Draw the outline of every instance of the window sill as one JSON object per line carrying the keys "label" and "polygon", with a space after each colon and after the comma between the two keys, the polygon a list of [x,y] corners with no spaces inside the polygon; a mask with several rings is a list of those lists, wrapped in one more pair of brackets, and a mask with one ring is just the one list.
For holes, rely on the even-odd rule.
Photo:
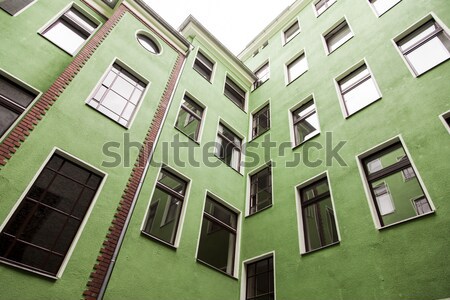
{"label": "window sill", "polygon": [[203,265],[211,269],[219,272],[223,274],[232,279],[237,280],[238,280],[238,278],[221,270],[220,269],[209,264],[197,258],[196,257],[196,261],[202,265]]}
{"label": "window sill", "polygon": [[251,138],[248,143],[252,142],[264,135],[271,130],[270,129],[269,127],[267,130],[266,128],[266,130]]}
{"label": "window sill", "polygon": [[329,51],[328,49],[324,49],[326,50],[326,55],[328,56],[335,52],[349,42],[354,36],[353,34],[352,36],[343,43],[338,47],[332,51]]}
{"label": "window sill", "polygon": [[158,243],[171,249],[176,251],[178,249],[175,246],[167,242],[157,238],[146,232],[142,230],[141,231],[141,235],[142,235],[154,241],[158,242]]}
{"label": "window sill", "polygon": [[245,218],[248,218],[258,214],[259,213],[264,211],[273,207],[273,203],[253,213],[246,215]]}
{"label": "window sill", "polygon": [[318,132],[306,140],[305,140],[298,144],[292,147],[292,151],[294,151],[298,149],[300,147],[306,143],[319,135],[320,135],[320,131],[318,131]]}
{"label": "window sill", "polygon": [[303,256],[311,254],[327,248],[330,248],[335,246],[340,245],[340,241],[339,241],[332,243],[325,246],[320,247],[310,251],[301,253],[301,256]]}
{"label": "window sill", "polygon": [[[241,107],[236,103],[229,97],[225,94],[222,94],[230,101],[243,112],[246,114],[247,114],[247,113],[244,108]],[[245,108],[245,103],[244,106]]]}
{"label": "window sill", "polygon": [[381,100],[382,98],[382,96],[380,96],[380,97],[367,104],[367,105],[363,107],[358,110],[357,110],[351,114],[347,114],[345,115],[345,119],[348,119],[353,116],[357,114],[368,107]]}
{"label": "window sill", "polygon": [[[107,119],[113,122],[119,126],[127,130],[129,130],[129,127],[126,126],[114,120],[105,114],[93,107],[86,102],[85,101],[85,105],[89,107],[89,108],[105,117]],[[87,102],[89,100],[88,98]]]}
{"label": "window sill", "polygon": [[302,73],[293,79],[289,82],[286,83],[286,87],[287,87],[297,80],[305,74],[308,70],[308,69],[306,70]]}
{"label": "window sill", "polygon": [[242,176],[244,176],[241,172],[235,169],[222,160],[222,159],[215,154],[214,156],[217,158],[215,159],[217,159],[227,166],[227,167],[231,169],[238,174]]}
{"label": "window sill", "polygon": [[30,272],[40,276],[44,277],[48,279],[54,280],[58,280],[60,278],[56,276],[48,274],[44,272],[36,270],[35,269],[10,260],[4,258],[0,258],[0,263],[11,267],[17,269],[21,270],[25,272]]}
{"label": "window sill", "polygon": [[199,142],[195,140],[191,137],[189,136],[180,129],[178,127],[174,126],[174,129],[179,132],[184,136],[188,138],[188,140],[196,144],[196,145],[200,145],[200,142]]}
{"label": "window sill", "polygon": [[377,227],[378,230],[381,231],[385,229],[387,229],[391,227],[405,223],[413,220],[435,214],[435,211],[432,211],[430,212],[412,217],[396,222],[391,224],[380,227]]}

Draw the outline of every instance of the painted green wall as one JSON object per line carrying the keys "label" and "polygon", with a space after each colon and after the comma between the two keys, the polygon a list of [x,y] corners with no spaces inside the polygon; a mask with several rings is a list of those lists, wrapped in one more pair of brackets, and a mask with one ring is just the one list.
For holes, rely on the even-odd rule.
{"label": "painted green wall", "polygon": [[[57,280],[49,280],[41,276],[0,264],[0,276],[2,284],[1,299],[76,299],[81,297],[113,217],[119,201],[131,172],[131,167],[126,167],[122,164],[114,168],[101,167],[103,161],[112,162],[111,158],[102,153],[102,146],[111,140],[121,143],[120,149],[109,149],[117,153],[122,153],[124,149],[124,133],[130,134],[130,141],[141,143],[144,139],[178,54],[161,40],[155,37],[162,46],[164,52],[157,56],[150,53],[140,46],[135,37],[137,30],[147,30],[145,26],[127,12],[118,24],[85,65],[9,162],[0,172],[0,188],[1,192],[0,211],[0,220],[4,220],[23,193],[53,148],[57,147],[101,170],[108,175],[102,189],[61,278]],[[134,121],[129,129],[124,128],[85,104],[86,100],[116,58],[149,81],[147,91]],[[19,54],[24,57],[33,56],[35,68],[25,64],[14,67],[28,76],[30,72],[43,72],[42,78],[36,79],[36,87],[40,87],[44,90],[71,58],[56,47],[36,34],[37,44],[43,59],[36,58],[35,49],[29,46],[18,49]],[[39,1],[22,14],[36,16],[30,20],[33,29],[36,24],[44,24],[66,5],[66,1]],[[2,55],[0,63],[2,68],[9,70],[11,62]],[[132,167],[136,158],[137,149],[132,147],[129,158]],[[1,15],[1,22],[11,22],[6,15]],[[50,62],[56,66],[44,72]],[[18,38],[10,38],[9,43],[14,44]],[[30,29],[25,27],[20,29],[27,34]],[[123,51],[125,44],[128,50]]]}

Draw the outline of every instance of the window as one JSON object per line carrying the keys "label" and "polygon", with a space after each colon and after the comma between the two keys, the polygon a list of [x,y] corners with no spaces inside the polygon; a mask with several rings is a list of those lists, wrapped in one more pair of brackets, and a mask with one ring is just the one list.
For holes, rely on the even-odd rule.
{"label": "window", "polygon": [[[362,160],[368,184],[373,198],[373,204],[376,211],[379,223],[382,227],[402,221],[432,211],[431,207],[417,178],[415,172],[407,155],[401,143],[397,142],[390,146],[386,147]],[[369,166],[376,160],[380,161],[379,168],[374,169]],[[420,199],[420,209],[418,209],[415,202],[410,199]],[[405,172],[410,179],[404,181]],[[401,157],[401,159],[396,158]]]}
{"label": "window", "polygon": [[330,6],[336,2],[336,0],[319,0],[321,1],[317,1],[314,5],[317,16],[321,15],[323,12],[327,10]]}
{"label": "window", "polygon": [[203,112],[203,108],[198,105],[186,94],[183,99],[178,117],[175,126],[177,128],[189,137],[195,141],[198,141]]}
{"label": "window", "polygon": [[255,300],[264,299],[271,300],[275,299],[274,286],[273,256],[272,256],[250,263],[246,265],[246,300]]}
{"label": "window", "polygon": [[152,198],[146,221],[142,232],[147,235],[158,240],[174,246],[182,209],[185,197],[187,182],[165,169],[161,169]]}
{"label": "window", "polygon": [[296,20],[292,25],[283,32],[283,36],[284,44],[288,43],[291,40],[300,32],[300,26],[298,21]]}
{"label": "window", "polygon": [[111,8],[114,8],[118,1],[119,0],[101,0],[106,4]]}
{"label": "window", "polygon": [[324,36],[324,37],[326,44],[328,53],[332,52],[338,48],[351,38],[353,37],[353,34],[346,20],[345,20],[339,24],[335,27],[328,33]]}
{"label": "window", "polygon": [[308,70],[308,67],[306,57],[304,53],[302,53],[302,54],[286,65],[287,71],[287,83],[289,83],[299,77]]}
{"label": "window", "polygon": [[238,214],[216,201],[207,195],[203,217],[197,256],[197,260],[223,272],[232,276],[234,275],[234,269],[236,249],[237,229]]}
{"label": "window", "polygon": [[250,176],[250,203],[249,214],[251,215],[259,211],[272,205],[272,193],[271,170],[271,166],[268,166],[257,173]]}
{"label": "window", "polygon": [[255,138],[262,134],[270,129],[270,111],[269,104],[267,104],[267,105],[255,113],[253,114],[252,131],[252,138]]}
{"label": "window", "polygon": [[88,18],[73,6],[42,32],[42,35],[59,47],[70,54],[75,54],[95,30],[99,26]]}
{"label": "window", "polygon": [[115,63],[102,82],[97,88],[92,98],[86,102],[87,104],[113,120],[126,127],[130,125],[131,120],[136,111],[143,94],[146,84],[141,81],[124,69]]}
{"label": "window", "polygon": [[383,14],[395,5],[401,1],[402,0],[368,0],[370,4],[371,4],[378,16],[380,16]]}
{"label": "window", "polygon": [[365,107],[371,103],[381,98],[381,96],[379,92],[375,81],[366,65],[365,64],[338,81],[340,91],[345,109],[346,115],[349,116]]}
{"label": "window", "polygon": [[224,94],[234,103],[240,108],[243,110],[245,109],[245,104],[246,92],[241,88],[232,80],[227,76],[226,79],[224,90]]}
{"label": "window", "polygon": [[101,183],[102,177],[58,154],[54,154],[45,166],[5,226],[0,234],[0,260],[18,266],[52,276],[56,276],[76,236]]}
{"label": "window", "polygon": [[203,54],[199,51],[198,50],[196,59],[195,59],[193,68],[201,75],[206,79],[209,81],[211,81],[214,65],[214,63],[210,60]]}
{"label": "window", "polygon": [[306,186],[299,189],[302,214],[303,228],[305,247],[306,252],[308,252],[322,248],[339,242],[333,206],[329,189],[327,178],[325,177]]}
{"label": "window", "polygon": [[142,33],[138,33],[136,36],[138,41],[141,45],[143,47],[148,51],[154,54],[159,54],[161,51],[158,45],[153,39],[146,35]]}
{"label": "window", "polygon": [[2,0],[4,1],[0,1],[0,8],[2,9],[9,14],[13,16],[17,14],[24,9],[36,1],[34,0]]}
{"label": "window", "polygon": [[449,33],[445,32],[441,26],[433,19],[432,19],[406,36],[396,41],[397,46],[407,62],[412,69],[415,75],[420,75],[450,58],[450,38]]}
{"label": "window", "polygon": [[[411,179],[416,176],[415,175],[415,174],[411,166],[410,168],[409,168],[402,170],[402,176],[404,181],[406,181]],[[399,161],[407,158],[406,157],[406,156],[401,156],[396,159]]]}
{"label": "window", "polygon": [[239,172],[240,167],[242,140],[222,124],[219,124],[219,128],[217,137],[216,150],[216,156],[218,157],[225,163],[234,169]]}
{"label": "window", "polygon": [[258,79],[255,83],[255,88],[259,87],[260,86],[266,81],[270,78],[270,73],[269,62],[267,62],[256,71],[255,74],[258,78]]}
{"label": "window", "polygon": [[319,133],[319,122],[315,107],[313,99],[308,102],[292,112],[294,132],[295,142],[296,146],[311,138]]}
{"label": "window", "polygon": [[22,114],[37,96],[37,94],[30,91],[17,84],[11,80],[0,73],[0,137],[2,137],[6,132]]}

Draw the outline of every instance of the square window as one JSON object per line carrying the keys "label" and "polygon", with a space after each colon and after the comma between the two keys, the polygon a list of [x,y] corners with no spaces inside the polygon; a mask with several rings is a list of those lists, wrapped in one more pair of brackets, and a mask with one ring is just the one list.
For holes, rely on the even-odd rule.
{"label": "square window", "polygon": [[379,16],[380,16],[390,9],[395,5],[401,1],[402,0],[368,0],[377,14]]}
{"label": "square window", "polygon": [[14,81],[0,73],[0,137],[2,137],[14,123],[24,112],[34,100],[38,95],[19,85]]}
{"label": "square window", "polygon": [[270,129],[270,111],[269,104],[268,104],[254,114],[253,113],[252,132],[252,138],[255,138],[262,134]]}
{"label": "square window", "polygon": [[395,41],[404,58],[411,68],[416,76],[420,75],[447,60],[450,58],[450,36],[433,18],[408,35]]}
{"label": "square window", "polygon": [[59,47],[70,54],[75,54],[96,29],[98,25],[85,16],[80,10],[75,7],[72,7],[62,15],[54,22],[42,32],[42,35]]}
{"label": "square window", "polygon": [[[414,170],[401,142],[396,142],[395,144],[388,146],[369,156],[362,159],[362,162],[367,180],[372,196],[372,202],[376,212],[379,223],[382,227],[403,221],[432,211],[431,207],[420,183],[417,178]],[[381,167],[375,169],[370,167],[375,161],[380,161],[379,166]],[[411,199],[420,199],[420,205],[411,204]],[[404,180],[407,176],[408,180]]]}
{"label": "square window", "polygon": [[308,66],[306,58],[306,55],[303,53],[297,57],[289,63],[286,65],[287,75],[287,83],[290,83],[299,77],[308,70]]}
{"label": "square window", "polygon": [[225,163],[234,169],[239,172],[240,168],[240,164],[242,147],[242,140],[230,130],[226,127],[220,123],[218,132],[217,137],[216,147],[216,151],[215,155],[219,158]]}
{"label": "square window", "polygon": [[321,15],[323,12],[327,10],[330,6],[336,2],[336,0],[318,0],[314,5],[315,11],[317,16]]}
{"label": "square window", "polygon": [[255,213],[272,205],[272,185],[271,170],[271,166],[267,166],[267,167],[256,173],[250,176],[250,197],[249,214],[251,215]]}
{"label": "square window", "polygon": [[339,24],[326,34],[325,34],[324,38],[326,43],[328,53],[332,52],[338,48],[351,38],[353,37],[353,34],[346,20],[345,20]]}
{"label": "square window", "polygon": [[116,63],[114,63],[111,69],[96,89],[92,98],[86,102],[87,104],[125,127],[129,126],[140,102],[146,86],[146,84],[127,71]]}
{"label": "square window", "polygon": [[197,260],[225,273],[234,277],[234,267],[236,256],[236,247],[238,214],[213,199],[207,195],[203,217],[200,238],[197,255]]}
{"label": "square window", "polygon": [[203,53],[199,51],[198,50],[196,59],[195,59],[193,68],[201,75],[206,79],[209,81],[211,81],[213,71],[214,67],[214,63],[203,54]]}
{"label": "square window", "polygon": [[267,62],[256,71],[255,70],[255,75],[256,75],[258,79],[255,83],[255,89],[262,85],[262,84],[270,78],[270,73],[269,62]]}
{"label": "square window", "polygon": [[149,236],[172,246],[174,245],[178,229],[186,191],[187,182],[163,168],[160,172],[152,198],[150,203],[150,207],[148,212],[146,221],[142,232]]}
{"label": "square window", "polygon": [[244,111],[245,107],[246,92],[240,87],[231,79],[227,76],[224,88],[224,95],[227,97],[240,108]]}
{"label": "square window", "polygon": [[308,252],[322,248],[339,242],[333,206],[329,189],[327,177],[325,177],[298,189],[302,213],[303,233],[305,247],[305,251]]}
{"label": "square window", "polygon": [[343,101],[343,104],[345,108],[346,116],[349,116],[360,110],[375,101],[381,98],[377,85],[372,75],[365,64],[353,71],[348,75],[338,81],[339,90]]}
{"label": "square window", "polygon": [[295,147],[316,135],[320,132],[319,127],[319,122],[313,99],[308,102],[292,112],[293,123],[293,127],[295,140]]}
{"label": "square window", "polygon": [[17,14],[31,4],[37,0],[2,0],[4,1],[0,1],[0,8],[2,9],[9,14],[13,16]]}
{"label": "square window", "polygon": [[203,108],[197,104],[187,95],[185,95],[182,103],[175,126],[177,128],[189,137],[195,141],[198,141],[199,135],[202,119],[203,112]]}
{"label": "square window", "polygon": [[274,284],[274,275],[273,260],[273,256],[270,256],[251,263],[246,264],[246,300],[255,300],[264,299],[271,300],[275,299]]}
{"label": "square window", "polygon": [[57,276],[63,262],[76,236],[98,190],[102,180],[101,176],[58,154],[53,154],[18,206],[0,234],[0,260],[51,276]]}
{"label": "square window", "polygon": [[298,21],[296,20],[292,25],[283,32],[283,41],[285,45],[287,43],[291,40],[300,32],[300,26]]}

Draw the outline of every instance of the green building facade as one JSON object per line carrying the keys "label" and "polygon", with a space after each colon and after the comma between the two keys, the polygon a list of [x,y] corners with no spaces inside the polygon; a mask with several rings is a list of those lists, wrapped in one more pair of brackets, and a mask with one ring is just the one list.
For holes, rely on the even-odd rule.
{"label": "green building facade", "polygon": [[450,7],[446,0],[299,0],[291,4],[236,56],[191,15],[176,31],[142,0],[110,1],[93,0],[17,1],[8,0],[0,2],[0,238],[1,299],[209,299],[442,299],[450,297],[449,213],[450,89]]}

